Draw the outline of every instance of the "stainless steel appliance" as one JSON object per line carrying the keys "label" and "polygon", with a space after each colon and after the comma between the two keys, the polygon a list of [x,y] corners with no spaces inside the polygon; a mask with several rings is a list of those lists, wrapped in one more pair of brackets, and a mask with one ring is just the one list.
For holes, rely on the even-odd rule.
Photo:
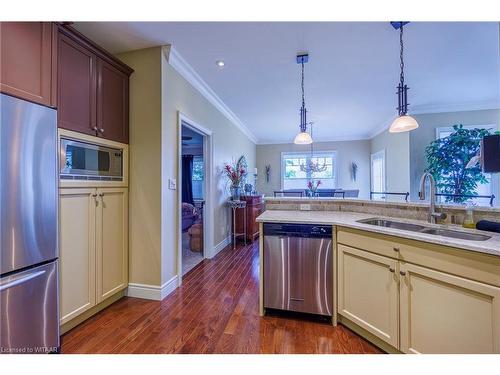
{"label": "stainless steel appliance", "polygon": [[333,269],[332,246],[332,227],[319,225],[264,223],[264,247],[263,252],[264,282],[264,307],[285,310],[331,316],[333,312]]}
{"label": "stainless steel appliance", "polygon": [[41,353],[57,351],[59,346],[58,294],[58,240],[57,138],[56,110],[2,94],[0,94],[1,121],[0,126],[0,287],[0,353]]}
{"label": "stainless steel appliance", "polygon": [[60,139],[60,179],[68,179],[108,181],[123,181],[123,149],[112,148],[73,139],[62,136]]}

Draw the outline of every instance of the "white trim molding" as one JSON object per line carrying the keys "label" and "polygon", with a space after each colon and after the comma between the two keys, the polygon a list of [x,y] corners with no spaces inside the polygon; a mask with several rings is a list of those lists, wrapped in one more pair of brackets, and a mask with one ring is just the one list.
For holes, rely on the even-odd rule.
{"label": "white trim molding", "polygon": [[[458,104],[453,104],[442,106],[437,105],[433,106],[429,105],[425,106],[412,106],[412,110],[408,113],[410,116],[443,113],[465,112],[469,111],[490,110],[496,110],[500,109],[499,104],[492,101],[484,101],[482,102],[474,102]],[[397,112],[395,114],[381,123],[365,136],[370,140],[389,129],[390,125],[397,116]]]}
{"label": "white trim molding", "polygon": [[[205,177],[204,182],[204,188],[205,202],[203,218],[203,244],[204,249],[203,254],[203,258],[212,258],[213,237],[215,218],[214,201],[215,203],[213,182],[214,180],[213,172],[214,168],[213,161],[213,135],[212,131],[197,123],[179,111],[177,113],[177,164],[177,181],[182,182],[182,126],[187,127],[203,136],[203,153]],[[177,262],[178,284],[182,285],[183,270],[182,265],[182,197],[180,190],[177,194]]]}
{"label": "white trim molding", "polygon": [[147,299],[161,301],[171,293],[178,287],[178,276],[176,275],[160,286],[146,284],[134,283],[129,283],[128,285],[127,296],[130,297]]}
{"label": "white trim molding", "polygon": [[213,257],[229,245],[231,244],[231,235],[227,236],[227,237],[214,247],[212,252],[211,257]]}
{"label": "white trim molding", "polygon": [[408,114],[412,115],[429,114],[440,113],[463,112],[475,111],[482,110],[496,110],[500,108],[499,103],[495,100],[486,100],[484,101],[480,101],[460,103],[456,103],[444,105],[415,105],[411,106],[411,110]]}
{"label": "white trim molding", "polygon": [[[314,143],[317,144],[319,143],[334,142],[357,141],[368,140],[370,139],[370,134],[361,134],[357,135],[349,136],[327,137],[319,139],[315,139]],[[266,145],[293,144],[293,138],[289,140],[273,140],[271,139],[259,140],[258,145]]]}
{"label": "white trim molding", "polygon": [[258,142],[256,136],[252,133],[248,127],[244,125],[242,121],[237,116],[208,85],[201,77],[177,51],[173,46],[170,46],[168,59],[168,63],[185,79],[202,95],[224,115],[229,120],[257,145]]}

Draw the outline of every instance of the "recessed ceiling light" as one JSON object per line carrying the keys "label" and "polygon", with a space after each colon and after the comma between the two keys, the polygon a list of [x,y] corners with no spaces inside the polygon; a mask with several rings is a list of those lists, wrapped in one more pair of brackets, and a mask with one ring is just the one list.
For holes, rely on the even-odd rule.
{"label": "recessed ceiling light", "polygon": [[217,66],[222,68],[223,67],[225,66],[225,62],[222,60],[217,60],[216,63]]}

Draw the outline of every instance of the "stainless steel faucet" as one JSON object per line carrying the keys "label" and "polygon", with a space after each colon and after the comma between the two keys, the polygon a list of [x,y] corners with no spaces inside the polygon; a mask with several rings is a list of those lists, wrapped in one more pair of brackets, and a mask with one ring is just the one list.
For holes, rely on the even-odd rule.
{"label": "stainless steel faucet", "polygon": [[419,196],[420,200],[426,200],[425,185],[426,179],[429,178],[430,186],[430,202],[428,218],[428,222],[433,224],[437,223],[437,219],[442,220],[446,219],[447,215],[443,213],[436,212],[435,204],[436,202],[436,186],[434,177],[429,173],[427,172],[422,175],[420,182],[420,187]]}

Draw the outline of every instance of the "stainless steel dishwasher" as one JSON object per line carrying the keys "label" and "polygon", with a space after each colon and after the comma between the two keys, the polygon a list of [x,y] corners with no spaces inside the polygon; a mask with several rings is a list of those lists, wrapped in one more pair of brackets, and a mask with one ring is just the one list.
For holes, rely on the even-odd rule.
{"label": "stainless steel dishwasher", "polygon": [[333,266],[332,243],[332,227],[321,225],[264,223],[264,247],[263,252],[264,282],[264,307],[276,309],[332,316],[333,310]]}

